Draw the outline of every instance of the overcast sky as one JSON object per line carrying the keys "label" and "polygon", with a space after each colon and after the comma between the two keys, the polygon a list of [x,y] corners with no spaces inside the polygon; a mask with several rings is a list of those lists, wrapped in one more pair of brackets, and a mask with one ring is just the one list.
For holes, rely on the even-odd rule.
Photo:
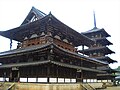
{"label": "overcast sky", "polygon": [[[47,14],[51,11],[53,15],[61,21],[75,30],[79,32],[84,32],[93,28],[94,27],[93,22],[93,10],[94,10],[96,14],[96,20],[98,29],[99,28],[103,28],[112,36],[108,38],[113,44],[113,45],[109,46],[109,48],[117,53],[109,55],[111,58],[118,61],[118,63],[113,63],[115,64],[109,65],[113,68],[115,68],[119,65],[120,67],[120,59],[119,61],[120,55],[120,39],[119,35],[120,27],[120,0],[0,0],[0,31],[4,31],[7,30],[20,26],[20,25],[23,21],[29,12],[32,7],[33,6],[38,9]],[[9,50],[9,39],[6,39],[0,36],[0,51],[4,51]],[[13,48],[16,48],[16,43],[13,43]]]}

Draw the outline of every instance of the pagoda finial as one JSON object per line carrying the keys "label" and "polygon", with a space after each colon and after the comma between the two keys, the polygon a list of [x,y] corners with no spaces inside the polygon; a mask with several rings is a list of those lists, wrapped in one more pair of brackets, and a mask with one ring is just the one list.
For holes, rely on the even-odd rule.
{"label": "pagoda finial", "polygon": [[48,13],[51,14],[51,11]]}
{"label": "pagoda finial", "polygon": [[98,28],[96,26],[96,22],[95,11],[93,11],[94,21],[94,28]]}
{"label": "pagoda finial", "polygon": [[52,17],[52,14],[50,10],[49,15],[49,17]]}

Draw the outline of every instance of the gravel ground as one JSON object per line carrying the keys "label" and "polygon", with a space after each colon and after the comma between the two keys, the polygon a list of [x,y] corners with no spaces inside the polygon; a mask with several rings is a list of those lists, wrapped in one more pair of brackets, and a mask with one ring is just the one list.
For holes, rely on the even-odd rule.
{"label": "gravel ground", "polygon": [[114,86],[112,87],[108,87],[105,89],[100,89],[103,90],[120,90],[120,86]]}

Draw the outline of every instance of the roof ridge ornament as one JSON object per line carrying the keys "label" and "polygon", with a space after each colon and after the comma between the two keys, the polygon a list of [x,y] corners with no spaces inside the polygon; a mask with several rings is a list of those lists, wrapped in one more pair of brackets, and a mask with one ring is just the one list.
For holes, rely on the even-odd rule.
{"label": "roof ridge ornament", "polygon": [[48,13],[51,14],[51,11]]}
{"label": "roof ridge ornament", "polygon": [[49,15],[49,17],[52,17],[52,14],[50,10]]}
{"label": "roof ridge ornament", "polygon": [[52,18],[51,10],[48,15],[48,22],[51,21],[51,16]]}

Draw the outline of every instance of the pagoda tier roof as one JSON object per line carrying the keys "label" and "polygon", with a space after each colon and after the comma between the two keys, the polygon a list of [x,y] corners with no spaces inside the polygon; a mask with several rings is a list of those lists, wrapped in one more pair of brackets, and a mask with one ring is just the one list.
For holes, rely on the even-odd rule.
{"label": "pagoda tier roof", "polygon": [[96,42],[102,44],[104,46],[108,45],[112,45],[114,44],[109,41],[104,37],[101,38],[95,38]]}
{"label": "pagoda tier roof", "polygon": [[118,61],[114,60],[107,56],[102,56],[100,57],[95,57],[95,58],[103,61],[107,61],[109,63],[113,63]]}
{"label": "pagoda tier roof", "polygon": [[29,47],[17,49],[4,52],[1,52],[0,54],[0,58],[11,57],[18,55],[18,56],[21,55],[26,54],[31,52],[34,53],[32,52],[37,52],[43,48],[44,48],[48,47],[47,48],[51,47],[52,44],[55,48],[57,48],[63,52],[69,55],[74,57],[79,58],[81,59],[82,57],[82,59],[92,63],[95,63],[101,65],[106,65],[109,63],[102,61],[92,58],[86,57],[82,55],[69,51],[61,48],[55,44],[51,43],[43,45],[41,45],[29,46]]}
{"label": "pagoda tier roof", "polygon": [[49,63],[54,64],[60,66],[74,69],[81,70],[89,71],[101,73],[105,73],[105,71],[103,71],[95,69],[83,67],[72,65],[68,64],[55,61],[47,60],[43,61],[31,62],[22,63],[10,64],[8,64],[0,65],[0,68],[6,68],[17,67],[21,67],[32,66],[44,64],[48,64]]}
{"label": "pagoda tier roof", "polygon": [[84,52],[83,50],[79,50],[80,53],[85,53],[83,54],[89,55],[91,53],[97,52],[95,53],[100,52],[106,55],[109,54],[115,53],[115,52],[111,50],[107,47],[106,46],[102,46],[100,47],[93,47],[88,49],[84,49]]}
{"label": "pagoda tier roof", "polygon": [[105,67],[105,66],[101,67],[96,68],[103,71],[106,71],[107,73],[111,73],[120,72],[117,70],[113,69],[108,66]]}
{"label": "pagoda tier roof", "polygon": [[93,34],[97,35],[95,34],[100,34],[105,37],[110,37],[110,35],[103,29],[105,28],[98,29],[100,28],[94,28],[85,32],[82,32],[82,34],[87,35],[85,36],[91,37],[91,33],[93,36]]}
{"label": "pagoda tier roof", "polygon": [[[63,36],[63,38],[65,38],[69,40],[69,41],[73,43],[73,45],[77,46],[84,45],[88,46],[94,43],[94,41],[89,38],[88,37],[83,35],[69,27],[60,21],[50,13],[49,14],[42,18],[37,20],[36,21],[21,25],[21,26],[5,31],[1,31],[0,34],[1,35],[12,40],[14,40],[20,42],[24,41],[24,38],[27,37],[29,38],[32,34],[37,34],[39,37],[42,32],[43,32],[47,33],[48,31],[52,33],[52,36],[57,35],[59,36],[59,34]],[[50,28],[47,27],[52,27]]]}

